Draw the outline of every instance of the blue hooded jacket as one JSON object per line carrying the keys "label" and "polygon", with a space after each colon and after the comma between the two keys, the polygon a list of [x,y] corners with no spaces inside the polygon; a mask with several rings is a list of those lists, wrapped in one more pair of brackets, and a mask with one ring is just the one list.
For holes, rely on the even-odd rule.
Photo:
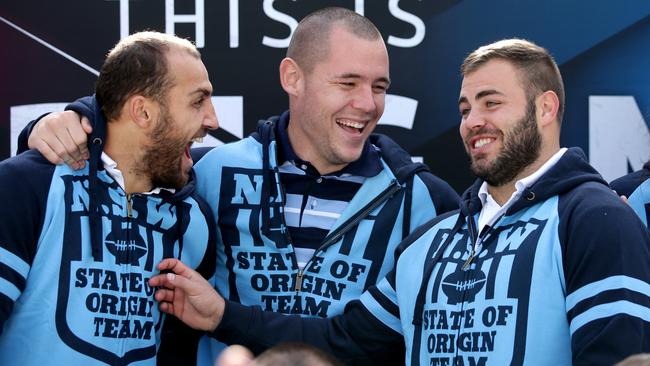
{"label": "blue hooded jacket", "polygon": [[64,165],[51,165],[37,151],[28,151],[0,163],[0,201],[0,289],[0,365],[40,365],[49,364],[72,365],[155,365],[165,317],[161,314],[153,297],[154,289],[147,285],[148,278],[158,273],[156,266],[163,258],[177,257],[209,278],[214,272],[215,233],[211,211],[195,192],[193,177],[185,187],[173,194],[163,190],[158,194],[127,194],[104,169],[100,157],[106,135],[106,123],[100,108],[92,98],[71,104],[68,108],[87,116],[93,123],[93,135],[89,138],[90,158],[83,170],[75,171]]}
{"label": "blue hooded jacket", "polygon": [[[385,364],[391,348],[406,343],[406,364],[416,365],[611,365],[630,355],[650,351],[650,251],[650,237],[632,210],[619,199],[586,160],[581,150],[574,148],[568,150],[559,161],[522,195],[493,226],[478,234],[476,224],[481,207],[478,191],[482,182],[478,181],[465,193],[459,210],[436,217],[404,241],[396,251],[396,265],[386,278],[348,306],[344,314],[328,320],[279,316],[256,307],[245,307],[228,301],[223,320],[212,336],[228,343],[238,343],[260,350],[281,341],[296,340],[312,343],[336,355],[349,364]],[[470,265],[465,265],[475,242],[480,239],[478,253]]]}
{"label": "blue hooded jacket", "polygon": [[370,142],[379,152],[383,169],[378,175],[366,179],[303,270],[298,268],[292,241],[284,221],[283,213],[285,197],[278,166],[276,137],[280,118],[285,126],[290,116],[286,111],[282,116],[260,122],[256,133],[240,141],[214,148],[196,164],[198,193],[208,201],[216,217],[220,242],[217,251],[217,271],[212,283],[224,297],[239,304],[260,306],[265,310],[308,317],[330,317],[342,313],[349,302],[358,299],[362,292],[382,279],[394,265],[394,252],[398,244],[419,226],[437,215],[458,208],[458,196],[448,184],[430,173],[424,164],[412,162],[410,156],[393,141],[382,135],[371,135]]}

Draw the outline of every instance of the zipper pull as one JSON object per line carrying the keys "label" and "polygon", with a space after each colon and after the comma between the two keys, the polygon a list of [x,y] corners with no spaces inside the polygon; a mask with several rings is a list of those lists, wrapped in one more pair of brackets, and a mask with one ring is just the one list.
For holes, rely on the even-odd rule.
{"label": "zipper pull", "polygon": [[479,238],[478,238],[473,246],[469,256],[463,265],[462,268],[463,271],[467,270],[474,259],[478,254],[482,248],[483,236],[479,236]]}
{"label": "zipper pull", "polygon": [[131,194],[126,194],[127,204],[127,214],[128,218],[132,218],[133,217],[132,212],[132,199]]}
{"label": "zipper pull", "polygon": [[476,252],[475,249],[472,249],[472,251],[467,259],[464,263],[462,267],[463,272],[464,271],[468,269],[471,263],[475,257],[476,256]]}
{"label": "zipper pull", "polygon": [[303,269],[301,269],[297,272],[296,276],[295,285],[294,289],[296,293],[301,291],[301,287],[303,276]]}

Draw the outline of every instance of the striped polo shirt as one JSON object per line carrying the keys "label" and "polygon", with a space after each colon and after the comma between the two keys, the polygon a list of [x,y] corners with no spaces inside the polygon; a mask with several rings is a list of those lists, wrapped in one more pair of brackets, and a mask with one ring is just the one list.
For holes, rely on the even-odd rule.
{"label": "striped polo shirt", "polygon": [[326,175],[321,175],[310,163],[299,158],[293,149],[289,140],[287,131],[288,121],[281,119],[278,123],[277,136],[278,156],[280,179],[286,193],[285,218],[292,240],[299,267],[303,268],[305,264],[311,257],[361,186],[366,178],[375,176],[381,172],[383,168],[378,149],[367,141],[364,145],[362,153],[359,159],[340,170]]}

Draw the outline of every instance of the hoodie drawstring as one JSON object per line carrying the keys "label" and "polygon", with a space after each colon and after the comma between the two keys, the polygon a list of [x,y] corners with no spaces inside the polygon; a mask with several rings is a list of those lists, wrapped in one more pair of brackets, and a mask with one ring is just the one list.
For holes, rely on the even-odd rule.
{"label": "hoodie drawstring", "polygon": [[97,191],[98,179],[97,174],[101,153],[103,149],[103,140],[96,136],[92,141],[90,149],[89,176],[89,216],[92,256],[95,261],[101,262],[103,259],[102,245],[103,241],[102,233],[103,231],[100,206],[98,205],[99,199]]}
{"label": "hoodie drawstring", "polygon": [[270,171],[271,173],[270,164],[270,155],[269,151],[271,127],[272,121],[264,121],[265,128],[262,128],[261,135],[263,155],[262,180],[262,194],[261,199],[262,221],[261,226],[263,234],[268,237],[270,236],[270,206],[269,202],[270,198],[270,188],[271,182]]}

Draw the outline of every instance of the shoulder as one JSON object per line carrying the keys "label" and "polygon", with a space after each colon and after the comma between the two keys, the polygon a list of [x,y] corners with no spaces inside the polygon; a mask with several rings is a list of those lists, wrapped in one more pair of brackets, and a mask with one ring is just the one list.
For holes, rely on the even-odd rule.
{"label": "shoulder", "polygon": [[614,247],[632,242],[638,245],[645,242],[649,246],[647,230],[631,207],[622,201],[608,186],[594,182],[587,182],[559,197],[558,212],[560,220],[560,238],[564,245],[575,247],[589,246],[588,250],[604,247],[612,247],[612,243],[620,243]]}
{"label": "shoulder", "polygon": [[621,216],[625,217],[628,213],[633,214],[632,210],[623,202],[617,194],[604,184],[596,182],[587,182],[559,196],[559,201],[558,208],[560,217],[574,217],[583,218],[587,215],[591,221],[601,217],[604,222],[619,221]]}
{"label": "shoulder", "polygon": [[449,229],[453,227],[457,221],[460,213],[458,209],[456,209],[439,215],[421,225],[401,242],[397,250],[398,255],[404,252],[409,248],[414,247],[418,247],[421,245],[429,246],[432,242],[438,231],[442,229]]}
{"label": "shoulder", "polygon": [[416,174],[416,177],[423,182],[423,183],[428,189],[431,196],[435,199],[442,200],[453,201],[454,206],[457,207],[459,202],[460,198],[457,192],[445,181],[432,173],[428,171],[421,171]]}
{"label": "shoulder", "polygon": [[29,150],[16,156],[0,162],[0,183],[5,190],[7,186],[11,186],[16,189],[24,189],[38,184],[42,182],[47,182],[48,186],[56,166],[48,162],[41,154],[34,150]]}
{"label": "shoulder", "polygon": [[586,212],[591,210],[606,209],[614,209],[621,208],[626,206],[616,193],[604,183],[594,182],[586,182],[564,193],[559,195],[561,210],[568,209]]}
{"label": "shoulder", "polygon": [[219,166],[226,165],[231,166],[235,165],[246,164],[246,162],[257,161],[261,160],[261,145],[253,138],[249,136],[241,140],[212,148],[201,156],[201,159],[196,163],[195,167],[197,171],[202,169],[203,166],[214,167],[215,164]]}
{"label": "shoulder", "polygon": [[624,195],[629,197],[641,184],[650,178],[650,171],[646,169],[643,169],[638,171],[631,173],[614,180],[610,184],[611,188],[615,190],[619,195]]}

